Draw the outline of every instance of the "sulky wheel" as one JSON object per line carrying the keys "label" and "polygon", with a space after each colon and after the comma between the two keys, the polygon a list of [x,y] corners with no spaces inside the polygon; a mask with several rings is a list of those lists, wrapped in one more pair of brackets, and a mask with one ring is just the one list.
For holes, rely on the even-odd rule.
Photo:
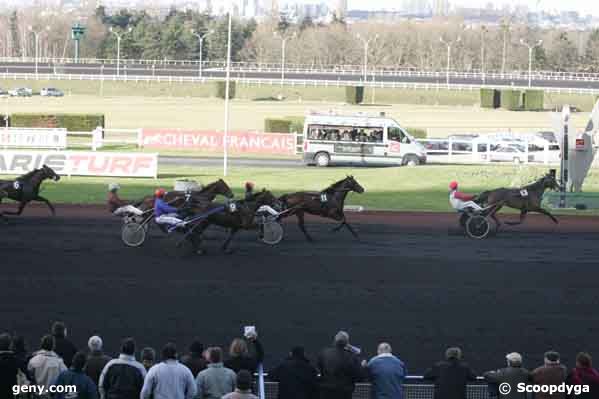
{"label": "sulky wheel", "polygon": [[146,237],[146,227],[138,223],[132,222],[123,225],[121,237],[123,242],[130,247],[137,247],[141,246],[144,242]]}
{"label": "sulky wheel", "polygon": [[470,238],[477,239],[485,239],[489,234],[491,230],[491,225],[489,221],[486,217],[479,215],[472,215],[466,222],[465,229],[467,234]]}
{"label": "sulky wheel", "polygon": [[281,223],[274,221],[270,221],[263,224],[262,230],[262,234],[261,241],[269,245],[276,245],[282,240],[284,233]]}

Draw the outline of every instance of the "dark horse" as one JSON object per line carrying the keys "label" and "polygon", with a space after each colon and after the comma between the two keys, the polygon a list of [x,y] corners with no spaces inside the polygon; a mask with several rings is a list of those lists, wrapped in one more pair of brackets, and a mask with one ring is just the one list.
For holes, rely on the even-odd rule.
{"label": "dark horse", "polygon": [[[240,230],[253,230],[258,228],[254,217],[257,210],[263,205],[273,206],[277,201],[276,197],[269,191],[263,190],[254,194],[248,199],[231,202],[227,204],[220,204],[214,203],[209,205],[205,212],[209,212],[221,207],[223,210],[212,213],[203,220],[195,227],[191,233],[191,240],[198,253],[203,253],[199,249],[202,233],[211,225],[215,225],[229,229],[229,234],[222,246],[223,252],[229,252],[229,246],[235,234]],[[231,209],[231,204],[234,204],[234,210]]]}
{"label": "dark horse", "polygon": [[45,198],[39,195],[40,187],[43,181],[49,179],[56,181],[60,180],[60,176],[52,169],[46,165],[39,169],[36,169],[11,181],[0,180],[0,202],[6,198],[19,202],[19,206],[17,212],[0,212],[0,219],[4,218],[4,215],[20,215],[28,203],[32,201],[37,201],[46,203],[54,216],[55,210],[52,204]]}
{"label": "dark horse", "polygon": [[520,210],[520,218],[518,222],[506,222],[506,224],[511,225],[521,224],[525,219],[528,212],[537,212],[548,216],[556,225],[559,221],[549,212],[541,207],[542,198],[544,193],[547,189],[551,189],[556,190],[560,188],[559,184],[553,174],[548,174],[534,182],[521,188],[500,188],[493,190],[483,192],[477,197],[476,201],[484,206],[488,204],[498,204],[497,208],[491,215],[499,227],[501,224],[495,214],[504,206]]}
{"label": "dark horse", "polygon": [[[220,179],[205,186],[200,191],[192,191],[190,194],[190,202],[186,205],[189,207],[197,210],[205,208],[214,200],[217,195],[222,195],[228,198],[233,198],[234,194],[231,189],[223,179]],[[187,193],[180,191],[170,191],[165,196],[165,201],[176,207],[183,205],[185,203]],[[153,208],[154,204],[154,196],[146,196],[141,201],[140,209],[145,210]]]}
{"label": "dark horse", "polygon": [[356,180],[353,176],[349,176],[337,182],[320,192],[297,192],[284,195],[279,198],[284,208],[289,210],[284,217],[294,214],[297,218],[299,227],[308,241],[314,241],[306,230],[304,220],[304,214],[306,213],[332,219],[341,223],[332,230],[337,231],[344,227],[348,229],[355,238],[359,238],[357,234],[351,226],[347,223],[344,211],[344,202],[349,192],[363,193],[365,190]]}

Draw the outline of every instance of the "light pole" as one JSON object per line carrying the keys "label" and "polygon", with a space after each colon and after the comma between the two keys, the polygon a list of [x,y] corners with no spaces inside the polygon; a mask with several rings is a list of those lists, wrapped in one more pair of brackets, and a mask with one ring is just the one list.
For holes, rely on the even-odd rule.
{"label": "light pole", "polygon": [[[120,46],[123,34],[119,34],[116,30],[114,30],[112,26],[109,29],[111,33],[112,33],[116,36],[117,40],[117,67],[116,65],[117,76],[119,76],[120,72]],[[127,33],[128,33],[132,31],[132,29],[130,26],[126,32]]]}
{"label": "light pole", "polygon": [[481,28],[481,73],[482,81],[484,84],[485,80],[485,37],[484,37],[487,30],[486,26],[483,25]]}
{"label": "light pole", "polygon": [[[34,36],[35,44],[35,74],[37,78],[38,73],[39,45],[39,37],[42,32],[43,34],[43,31],[37,32],[33,30],[32,26],[29,26],[28,29]],[[49,32],[50,28],[48,25],[46,28],[47,32],[48,30]]]}
{"label": "light pole", "polygon": [[[285,76],[285,70],[286,50],[286,44],[287,40],[294,38],[298,35],[295,31],[291,36],[281,36],[281,84],[285,83],[284,82]],[[278,36],[276,32],[275,31],[275,36]]]}
{"label": "light pole", "polygon": [[502,59],[501,70],[501,71],[502,76],[505,72],[507,57],[507,44],[508,34],[510,30],[510,25],[511,21],[509,19],[505,19],[502,21],[503,37]]}
{"label": "light pole", "polygon": [[[442,36],[439,41],[447,46],[447,56],[446,77],[446,82],[448,86],[450,82],[450,76],[451,56],[451,48],[454,43],[454,42],[450,41],[445,41]],[[459,43],[461,41],[461,37],[459,37],[455,40],[455,43]]]}
{"label": "light pole", "polygon": [[228,19],[228,29],[226,66],[225,89],[225,102],[223,148],[223,176],[227,176],[228,170],[228,141],[229,119],[229,99],[230,77],[231,52],[232,10],[232,1],[229,2]]}
{"label": "light pole", "polygon": [[528,83],[528,87],[531,87],[532,79],[532,65],[533,51],[535,47],[542,45],[543,41],[539,39],[536,43],[531,45],[522,39],[520,39],[520,43],[526,47],[528,47],[529,53],[529,62]]}
{"label": "light pole", "polygon": [[192,30],[192,34],[196,36],[198,38],[199,42],[200,49],[199,60],[199,75],[200,79],[202,76],[202,72],[203,54],[203,42],[206,37],[211,34],[214,33],[214,30],[211,30],[206,33],[202,35]]}
{"label": "light pole", "polygon": [[363,37],[358,33],[357,32],[356,37],[360,40],[361,40],[364,46],[364,57],[363,74],[363,78],[365,83],[367,79],[367,67],[368,59],[367,61],[368,55],[368,50],[370,42],[375,40],[378,38],[378,34],[371,38],[367,39]]}

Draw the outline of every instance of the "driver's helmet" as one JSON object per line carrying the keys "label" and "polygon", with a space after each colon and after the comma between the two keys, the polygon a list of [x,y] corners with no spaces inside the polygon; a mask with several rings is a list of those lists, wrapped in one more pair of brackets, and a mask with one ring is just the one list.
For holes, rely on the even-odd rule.
{"label": "driver's helmet", "polygon": [[120,189],[120,184],[116,183],[111,183],[108,185],[108,189],[111,193],[112,192],[116,191]]}
{"label": "driver's helmet", "polygon": [[451,181],[449,184],[449,189],[452,191],[457,189],[458,187],[458,182],[456,181]]}
{"label": "driver's helmet", "polygon": [[155,190],[155,194],[154,192],[156,198],[163,198],[166,193],[166,192],[163,188],[159,188]]}
{"label": "driver's helmet", "polygon": [[248,182],[245,183],[245,190],[248,191],[253,191],[253,190],[255,186],[253,182],[248,181]]}

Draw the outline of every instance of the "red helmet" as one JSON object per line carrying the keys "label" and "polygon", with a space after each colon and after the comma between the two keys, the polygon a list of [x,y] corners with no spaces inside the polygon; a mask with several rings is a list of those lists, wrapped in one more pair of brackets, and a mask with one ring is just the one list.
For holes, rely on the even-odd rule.
{"label": "red helmet", "polygon": [[254,189],[254,185],[255,186],[253,182],[248,181],[248,182],[245,183],[245,187],[246,191],[250,191]]}
{"label": "red helmet", "polygon": [[160,198],[162,198],[166,193],[166,192],[163,188],[159,188],[155,190],[155,197]]}
{"label": "red helmet", "polygon": [[458,188],[458,182],[456,181],[451,181],[449,185],[449,189],[452,190],[454,190]]}

